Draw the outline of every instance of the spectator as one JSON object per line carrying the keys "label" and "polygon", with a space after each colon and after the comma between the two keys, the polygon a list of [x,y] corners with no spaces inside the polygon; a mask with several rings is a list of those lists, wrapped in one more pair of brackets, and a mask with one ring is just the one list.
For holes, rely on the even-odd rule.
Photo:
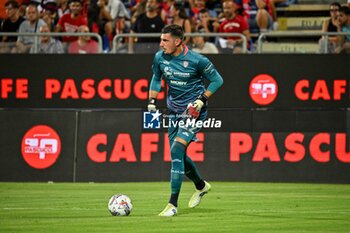
{"label": "spectator", "polygon": [[[337,32],[337,22],[338,12],[341,6],[338,2],[335,2],[330,4],[330,18],[327,20],[323,21],[322,30],[322,32]],[[338,41],[337,40],[337,36],[330,36],[328,37],[327,46],[327,52],[330,53],[334,53],[337,46]],[[319,42],[320,46],[320,53],[325,53],[326,51],[326,37],[323,36],[320,40]]]}
{"label": "spectator", "polygon": [[[195,30],[197,31],[201,30],[203,32],[208,33],[215,32],[219,31],[220,24],[217,18],[212,18],[209,14],[208,10],[206,9],[202,9],[199,13],[199,22],[198,20],[195,26]],[[211,42],[215,42],[215,37],[210,37],[209,40]]]}
{"label": "spectator", "polygon": [[[39,28],[44,25],[46,25],[46,24],[43,20],[39,18],[39,13],[37,7],[31,4],[27,6],[26,11],[26,20],[22,22],[19,28],[19,33],[32,33],[39,32]],[[35,40],[35,36],[19,36],[17,42],[17,51],[20,53],[28,53],[33,44]]]}
{"label": "spectator", "polygon": [[[205,0],[189,0],[190,8],[191,8],[192,22],[195,23],[198,19],[199,21],[199,14],[202,9],[206,9],[206,4]],[[216,16],[217,18],[217,13],[215,11],[207,9],[210,16],[215,18]]]}
{"label": "spectator", "polygon": [[[176,3],[172,5],[170,9],[170,15],[172,18],[172,22],[169,24],[176,24],[183,27],[185,33],[191,33],[191,24],[185,11],[183,4],[179,3]],[[190,37],[187,37],[183,42],[185,45],[190,39]]]}
{"label": "spectator", "polygon": [[166,24],[170,24],[172,17],[170,15],[170,9],[173,4],[174,4],[175,0],[163,0],[163,6],[161,10],[161,17],[164,23]]}
{"label": "spectator", "polygon": [[[337,31],[340,32],[345,32],[350,33],[350,9],[346,6],[344,6],[339,9],[338,16]],[[348,53],[350,49],[350,36],[348,33],[347,35],[343,36],[345,35],[338,36],[339,43],[339,47],[338,47],[336,52],[341,53]]]}
{"label": "spectator", "polygon": [[[77,41],[72,42],[69,46],[68,49],[68,53],[73,54],[92,54],[99,53],[99,48],[98,43],[90,38],[90,36],[79,36]],[[78,28],[78,32],[82,33],[83,32],[87,33],[90,32],[88,26],[84,25],[83,25]]]}
{"label": "spectator", "polygon": [[203,30],[207,33],[214,32],[218,31],[220,24],[218,23],[218,19],[214,17],[211,17],[207,9],[201,9],[199,13],[199,19],[196,23],[196,27],[195,25],[197,31],[198,31],[200,27]]}
{"label": "spectator", "polygon": [[109,0],[107,7],[107,9],[109,12],[111,16],[112,20],[112,24],[113,32],[117,34],[120,33],[122,33],[126,28],[126,20],[128,20],[130,19],[130,15],[125,6],[121,1],[122,0]]}
{"label": "spectator", "polygon": [[258,32],[256,33],[265,32],[273,29],[273,25],[272,10],[271,6],[272,2],[269,0],[236,0],[236,3],[240,9],[241,7],[243,11],[242,13],[247,19],[250,31],[251,32]]}
{"label": "spectator", "polygon": [[140,1],[139,1],[134,5],[130,8],[131,14],[132,15],[131,18],[131,24],[134,25],[134,24],[136,21],[136,20],[140,15],[145,13],[146,11],[146,1],[144,0]]}
{"label": "spectator", "polygon": [[[146,12],[138,17],[132,27],[131,33],[160,33],[162,28],[164,27],[164,23],[161,18],[158,12],[159,4],[157,0],[147,0],[146,5]],[[134,52],[134,48],[137,52],[146,53],[152,53],[156,52],[159,48],[159,44],[160,40],[159,37],[153,38],[145,38],[139,37],[141,38],[131,38],[129,41],[129,53]],[[134,42],[138,42],[135,45]]]}
{"label": "spectator", "polygon": [[[61,17],[60,18],[58,23],[56,26],[56,32],[68,32],[72,33],[77,31],[79,26],[83,25],[87,25],[87,20],[82,14],[82,4],[80,0],[70,0],[69,6],[70,12],[69,14],[65,14]],[[71,42],[77,40],[77,37],[71,36],[67,36],[62,38],[63,43],[64,42]]]}
{"label": "spectator", "polygon": [[46,23],[49,27],[50,28],[50,32],[55,31],[55,28],[58,22],[59,18],[57,10],[58,8],[56,2],[52,1],[47,1],[43,6],[43,10],[41,16],[41,17]]}
{"label": "spectator", "polygon": [[[2,23],[0,28],[0,32],[18,32],[19,28],[21,24],[24,20],[24,18],[19,15],[19,7],[18,3],[14,0],[11,0],[5,3],[5,9],[7,17]],[[4,35],[1,39],[1,41],[3,45],[1,48],[1,52],[4,53],[10,53],[8,52],[15,53],[16,51],[16,44],[17,38],[16,36],[12,36],[8,37]]]}
{"label": "spectator", "polygon": [[[237,5],[231,0],[223,2],[223,9],[224,19],[220,25],[219,32],[224,33],[240,33],[245,36],[247,43],[250,39],[249,27],[245,18],[240,15],[236,14],[237,9]],[[243,39],[239,37],[230,37],[225,40],[220,39],[221,43],[220,44],[223,49],[223,53],[242,53],[242,45]]]}
{"label": "spectator", "polygon": [[91,31],[95,33],[98,33],[103,39],[104,37],[104,49],[108,50],[111,46],[113,35],[112,18],[108,10],[107,9],[108,0],[97,0],[96,4],[91,2],[88,8],[88,25]]}
{"label": "spectator", "polygon": [[[64,53],[63,47],[60,41],[57,40],[49,36],[40,36],[40,41],[37,48],[37,52],[36,53],[45,54],[60,54]],[[40,33],[48,33],[51,31],[50,30],[49,26],[45,25],[44,25],[40,27]],[[30,53],[35,53],[35,49],[35,48],[33,45],[30,50]]]}
{"label": "spectator", "polygon": [[[202,36],[196,36],[192,38],[193,42],[193,46],[192,50],[199,53],[204,54],[218,54],[218,50],[214,43],[209,42]],[[200,32],[205,32],[204,29],[197,31]]]}
{"label": "spectator", "polygon": [[57,4],[58,8],[57,11],[59,19],[60,18],[65,14],[70,13],[68,4],[68,0],[57,0]]}

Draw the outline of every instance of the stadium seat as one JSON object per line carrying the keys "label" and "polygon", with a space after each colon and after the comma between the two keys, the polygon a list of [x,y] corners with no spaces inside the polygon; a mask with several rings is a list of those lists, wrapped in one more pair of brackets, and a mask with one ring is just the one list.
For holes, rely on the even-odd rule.
{"label": "stadium seat", "polygon": [[269,43],[263,43],[262,46],[262,52],[265,53],[317,53],[319,49],[319,47],[318,43],[304,43],[298,42],[292,43],[294,42],[286,43],[281,43],[271,42]]}
{"label": "stadium seat", "polygon": [[328,17],[282,17],[278,18],[278,30],[282,31],[291,30],[315,30],[319,31],[322,29],[322,25],[324,20],[328,19]]}

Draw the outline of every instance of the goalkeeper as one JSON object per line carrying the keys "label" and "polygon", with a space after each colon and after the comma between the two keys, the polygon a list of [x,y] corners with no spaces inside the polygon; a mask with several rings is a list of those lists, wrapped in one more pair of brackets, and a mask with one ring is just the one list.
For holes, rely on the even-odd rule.
{"label": "goalkeeper", "polygon": [[[214,67],[212,63],[205,57],[190,50],[183,44],[184,36],[184,32],[182,27],[174,24],[165,26],[162,30],[160,46],[162,51],[157,52],[154,58],[152,69],[153,75],[150,86],[149,94],[148,111],[156,111],[156,99],[161,87],[161,79],[164,78],[168,86],[167,106],[170,112],[169,117],[170,121],[177,122],[184,119],[183,113],[192,118],[203,121],[207,118],[207,101],[211,96],[223,83],[223,79]],[[179,127],[179,124],[170,124],[168,133],[172,163],[171,164],[171,193],[169,203],[159,215],[169,217],[177,214],[177,204],[184,174],[194,182],[196,190],[189,202],[189,207],[193,208],[199,204],[203,195],[207,193],[211,188],[210,184],[202,179],[194,163],[186,154],[186,149],[191,142],[196,140],[195,134],[201,129],[194,127]],[[210,82],[206,90],[204,83],[204,79],[208,79]]]}

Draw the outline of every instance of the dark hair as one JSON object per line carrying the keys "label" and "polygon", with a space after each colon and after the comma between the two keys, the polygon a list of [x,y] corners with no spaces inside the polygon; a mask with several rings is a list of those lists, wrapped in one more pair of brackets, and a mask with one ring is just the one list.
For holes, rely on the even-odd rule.
{"label": "dark hair", "polygon": [[74,2],[78,2],[78,3],[82,4],[82,1],[80,0],[69,0],[68,3],[69,5]]}
{"label": "dark hair", "polygon": [[188,16],[183,5],[184,4],[179,3],[175,3],[174,5],[173,3],[173,6],[176,11],[178,10],[179,12],[179,17],[183,19],[188,19]]}
{"label": "dark hair", "polygon": [[17,1],[13,0],[10,0],[6,2],[5,7],[10,6],[10,4],[12,8],[18,9],[19,7],[19,3],[18,5]]}
{"label": "dark hair", "polygon": [[337,2],[334,2],[329,5],[331,6],[335,6],[339,8],[341,8],[341,4]]}
{"label": "dark hair", "polygon": [[342,6],[341,8],[340,6],[339,12],[341,12],[345,14],[346,15],[350,15],[350,9],[346,6]]}
{"label": "dark hair", "polygon": [[181,39],[182,42],[184,39],[184,31],[182,27],[178,25],[174,24],[171,24],[166,26],[162,29],[161,33],[164,34],[170,33],[171,35],[171,36]]}
{"label": "dark hair", "polygon": [[204,8],[200,10],[199,13],[204,14],[205,13],[209,13],[207,9],[205,8]]}

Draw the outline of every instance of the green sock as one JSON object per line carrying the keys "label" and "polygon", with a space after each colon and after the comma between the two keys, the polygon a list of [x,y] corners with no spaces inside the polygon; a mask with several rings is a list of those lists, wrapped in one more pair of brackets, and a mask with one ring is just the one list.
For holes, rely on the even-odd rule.
{"label": "green sock", "polygon": [[[172,161],[171,174],[171,188],[172,198],[170,198],[170,203],[174,205],[175,206],[177,206],[177,198],[181,188],[184,172],[184,160],[186,148],[186,146],[181,143],[175,141],[172,146],[171,149],[171,157]],[[176,198],[173,197],[176,196]]]}
{"label": "green sock", "polygon": [[195,184],[197,184],[202,181],[202,179],[197,169],[195,164],[191,159],[190,157],[186,155],[185,158],[185,173],[188,178]]}

